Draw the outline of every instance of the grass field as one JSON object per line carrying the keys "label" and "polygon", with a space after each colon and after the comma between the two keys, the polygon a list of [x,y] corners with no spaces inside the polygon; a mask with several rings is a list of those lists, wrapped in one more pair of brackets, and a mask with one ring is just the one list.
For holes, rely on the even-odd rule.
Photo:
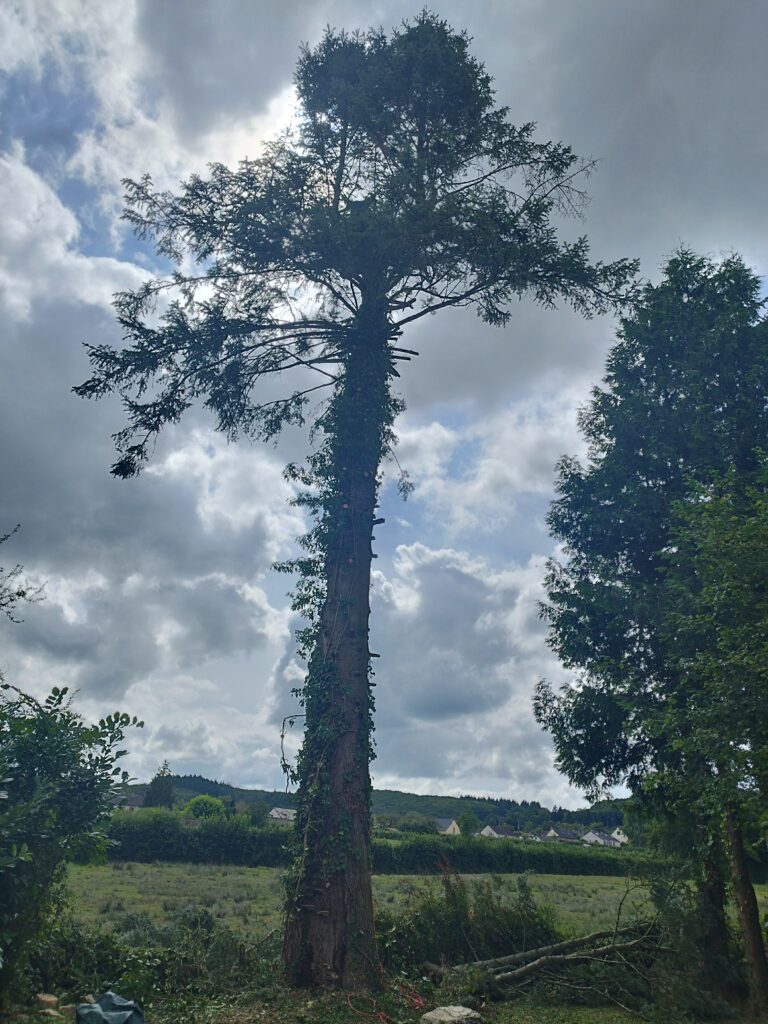
{"label": "grass field", "polygon": [[[87,921],[108,925],[126,912],[145,912],[157,923],[167,920],[180,910],[190,906],[205,907],[216,917],[246,937],[252,938],[280,925],[281,869],[201,865],[114,863],[102,866],[70,866],[68,885],[76,915]],[[610,926],[615,922],[618,906],[627,891],[627,883],[622,878],[602,876],[532,875],[531,884],[539,902],[552,906],[561,929],[570,934],[579,934]],[[403,899],[409,887],[438,883],[437,879],[412,876],[383,875],[374,877],[374,894],[377,906],[394,906]],[[625,901],[623,914],[625,918],[644,903],[643,891],[631,891]],[[757,886],[762,917],[768,912],[768,886]],[[513,889],[517,875],[498,876],[500,886]]]}
{"label": "grass field", "polygon": [[[145,913],[158,924],[170,921],[179,911],[189,907],[206,908],[216,919],[240,933],[244,939],[258,939],[280,926],[281,869],[202,865],[116,863],[94,867],[70,866],[67,883],[73,910],[84,922],[119,926],[127,913]],[[396,976],[385,991],[374,997],[333,993],[311,995],[294,992],[277,982],[263,991],[165,997],[148,1007],[150,1024],[265,1024],[347,1024],[382,1021],[392,1024],[417,1024],[422,1013],[441,998],[427,983],[413,982],[425,997],[420,1006],[409,1004]],[[529,877],[538,902],[551,906],[561,929],[570,935],[589,932],[615,924],[619,904],[624,901],[623,920],[631,919],[633,911],[644,908],[645,893],[617,877],[537,875]],[[487,1024],[627,1024],[640,1018],[615,1007],[588,1008],[571,1005],[536,1005],[523,1001],[487,1004],[482,1011]],[[375,900],[379,907],[395,908],[414,886],[438,885],[440,879],[409,876],[379,876],[374,879]],[[517,875],[500,876],[494,884],[513,892]],[[762,914],[768,912],[768,886],[758,888]],[[744,1019],[731,1018],[731,1024],[747,1024]]]}
{"label": "grass field", "polygon": [[[168,919],[186,906],[205,907],[217,918],[246,937],[255,937],[280,924],[281,869],[200,865],[116,863],[98,867],[72,865],[69,870],[68,885],[76,915],[86,921],[108,925],[127,912],[147,913],[157,923]],[[619,903],[627,890],[625,881],[617,877],[540,875],[531,877],[532,887],[539,901],[553,906],[560,925],[566,932],[576,934],[614,924]],[[384,875],[374,877],[374,894],[377,905],[390,907],[399,903],[413,886],[437,885],[439,880],[415,876]],[[630,893],[625,903],[626,911],[645,900],[640,893]],[[516,875],[499,876],[499,886],[512,890],[515,885]]]}

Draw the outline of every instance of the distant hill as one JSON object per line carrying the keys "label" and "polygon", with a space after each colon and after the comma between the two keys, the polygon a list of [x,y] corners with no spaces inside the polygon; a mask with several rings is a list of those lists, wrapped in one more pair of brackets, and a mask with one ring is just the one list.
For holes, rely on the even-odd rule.
{"label": "distant hill", "polygon": [[[468,795],[459,797],[415,794],[385,789],[372,792],[372,808],[374,815],[386,815],[399,816],[414,811],[430,818],[458,818],[462,813],[473,812],[481,824],[507,824],[518,830],[535,830],[552,821],[587,826],[600,825],[611,829],[623,823],[623,800],[600,801],[592,806],[574,810],[546,807],[535,801],[516,801],[507,799],[478,797]],[[239,788],[224,782],[211,780],[199,775],[173,776],[176,803],[183,804],[200,793],[219,797],[228,796],[236,802],[247,804],[261,801],[270,806],[292,807],[295,795],[281,791]],[[139,793],[147,788],[144,783],[129,788]]]}

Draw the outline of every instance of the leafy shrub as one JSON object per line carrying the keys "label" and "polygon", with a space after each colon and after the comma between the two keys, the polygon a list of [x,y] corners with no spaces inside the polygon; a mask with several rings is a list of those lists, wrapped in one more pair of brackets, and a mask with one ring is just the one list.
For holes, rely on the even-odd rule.
{"label": "leafy shrub", "polygon": [[30,943],[26,967],[27,987],[29,991],[46,991],[66,992],[76,999],[82,999],[86,993],[99,992],[120,978],[128,961],[132,958],[131,953],[110,930],[87,926],[64,909],[63,912],[53,915],[40,935]]}
{"label": "leafy shrub", "polygon": [[119,712],[89,726],[73,711],[65,689],[55,688],[42,703],[7,684],[0,684],[0,849],[0,998],[11,993],[19,975],[28,942],[41,928],[52,903],[55,884],[64,861],[78,853],[91,855],[105,847],[104,830],[116,785],[128,778],[114,764],[125,751],[117,750],[127,726],[141,724]]}
{"label": "leafy shrub", "polygon": [[436,834],[437,830],[435,823],[431,820],[417,811],[410,811],[400,817],[397,823],[397,827],[400,832],[409,833]]}
{"label": "leafy shrub", "polygon": [[428,962],[453,964],[513,953],[557,941],[553,912],[549,908],[537,906],[525,874],[517,880],[517,894],[511,899],[502,893],[497,879],[486,879],[468,883],[459,875],[447,870],[443,872],[441,889],[426,885],[414,887],[398,911],[382,910],[377,914],[377,934],[382,960],[388,967],[398,969]]}
{"label": "leafy shrub", "polygon": [[203,993],[238,991],[273,982],[278,972],[279,947],[276,939],[256,944],[245,942],[230,929],[218,923],[208,910],[193,907],[183,909],[169,923],[155,924],[146,914],[126,913],[116,921],[114,931],[84,924],[65,911],[31,947],[27,969],[27,991],[65,991],[74,999],[80,999],[88,992],[99,993],[111,986],[128,998],[147,1004],[156,999],[186,992]]}
{"label": "leafy shrub", "polygon": [[205,794],[201,794],[191,799],[187,804],[184,810],[186,814],[194,818],[205,819],[224,817],[226,812],[225,805],[221,799]]}

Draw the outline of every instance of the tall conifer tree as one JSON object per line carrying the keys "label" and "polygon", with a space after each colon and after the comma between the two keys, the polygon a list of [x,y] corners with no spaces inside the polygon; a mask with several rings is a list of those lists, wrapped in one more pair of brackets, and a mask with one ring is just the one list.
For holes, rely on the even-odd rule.
{"label": "tall conifer tree", "polygon": [[[158,432],[198,400],[211,410],[225,435],[273,438],[286,423],[303,423],[312,397],[329,399],[309,414],[319,442],[306,467],[292,472],[313,487],[304,500],[316,519],[300,569],[297,603],[312,619],[303,639],[309,666],[303,696],[307,727],[298,766],[297,861],[289,882],[284,956],[292,979],[301,984],[357,985],[376,973],[369,857],[369,807],[372,712],[368,640],[371,546],[382,460],[394,444],[393,421],[402,404],[391,388],[403,362],[416,355],[398,344],[408,325],[441,309],[473,305],[486,323],[506,325],[511,301],[527,294],[545,307],[563,299],[587,317],[621,303],[637,267],[630,261],[591,263],[585,238],[561,243],[550,221],[554,211],[575,213],[585,201],[578,181],[588,167],[564,144],[536,141],[533,124],[511,125],[506,108],[496,106],[490,77],[469,51],[469,39],[427,11],[387,36],[381,31],[353,34],[328,30],[317,47],[303,49],[295,75],[300,124],[233,171],[215,164],[207,178],[193,177],[175,194],[155,191],[149,178],[127,183],[127,217],[142,238],[154,237],[160,254],[178,263],[177,273],[117,297],[116,310],[125,335],[125,347],[91,346],[92,378],[75,390],[89,398],[116,391],[124,397],[129,423],[117,436],[116,476],[138,473]],[[261,380],[288,370],[298,381],[295,391],[281,398],[266,392]]]}
{"label": "tall conifer tree", "polygon": [[[693,710],[701,704],[702,676],[690,669],[697,653],[694,629],[681,629],[679,606],[681,587],[699,571],[686,561],[692,546],[681,544],[681,508],[693,502],[720,476],[730,473],[743,482],[752,481],[761,464],[759,449],[768,450],[768,338],[757,279],[737,256],[718,264],[682,249],[667,262],[660,285],[648,285],[630,315],[622,320],[619,339],[609,355],[605,380],[581,416],[581,428],[590,446],[587,466],[567,457],[562,460],[549,522],[553,535],[564,544],[564,559],[550,562],[544,615],[550,625],[550,644],[565,665],[577,672],[574,683],[557,693],[542,683],[535,704],[536,716],[554,736],[558,765],[574,783],[596,793],[603,784],[627,783],[638,796],[651,796],[674,814],[683,811],[692,821],[691,841],[699,856],[701,896],[709,930],[706,943],[711,953],[725,952],[724,894],[717,851],[723,841],[729,848],[734,886],[752,918],[741,917],[748,950],[763,949],[753,896],[745,870],[741,825],[731,803],[707,800],[705,794],[724,793],[716,749],[705,742],[705,733]],[[750,955],[755,993],[764,1011],[768,1005],[768,976],[764,953]]]}

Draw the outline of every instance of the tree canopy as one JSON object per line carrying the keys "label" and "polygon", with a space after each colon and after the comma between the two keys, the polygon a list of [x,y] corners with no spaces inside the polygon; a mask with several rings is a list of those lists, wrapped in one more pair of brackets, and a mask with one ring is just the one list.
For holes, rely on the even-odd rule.
{"label": "tree canopy", "polygon": [[[180,266],[174,273],[117,296],[116,310],[127,344],[119,350],[103,344],[87,346],[95,375],[74,390],[87,398],[117,391],[123,396],[129,424],[115,436],[120,455],[112,471],[122,477],[139,472],[159,431],[199,400],[212,411],[222,432],[272,438],[286,422],[298,422],[313,391],[336,386],[334,366],[344,362],[345,341],[357,326],[362,306],[375,294],[383,300],[391,341],[411,322],[447,306],[474,305],[483,319],[498,325],[509,321],[509,301],[527,294],[546,306],[564,299],[587,316],[607,310],[624,297],[637,263],[624,259],[608,264],[589,262],[587,239],[560,242],[550,222],[552,212],[579,212],[587,198],[579,184],[589,166],[562,143],[536,141],[534,123],[512,126],[507,108],[495,106],[490,77],[468,51],[469,40],[434,15],[425,13],[388,37],[380,31],[352,34],[328,30],[316,49],[304,48],[295,75],[301,116],[298,128],[274,140],[259,159],[243,161],[236,170],[213,164],[208,178],[193,176],[177,194],[154,191],[150,177],[126,182],[126,218],[142,239],[155,239],[158,253]],[[289,369],[303,369],[322,379],[281,398],[264,400],[256,381]],[[186,258],[198,264],[195,273],[180,268]]]}

